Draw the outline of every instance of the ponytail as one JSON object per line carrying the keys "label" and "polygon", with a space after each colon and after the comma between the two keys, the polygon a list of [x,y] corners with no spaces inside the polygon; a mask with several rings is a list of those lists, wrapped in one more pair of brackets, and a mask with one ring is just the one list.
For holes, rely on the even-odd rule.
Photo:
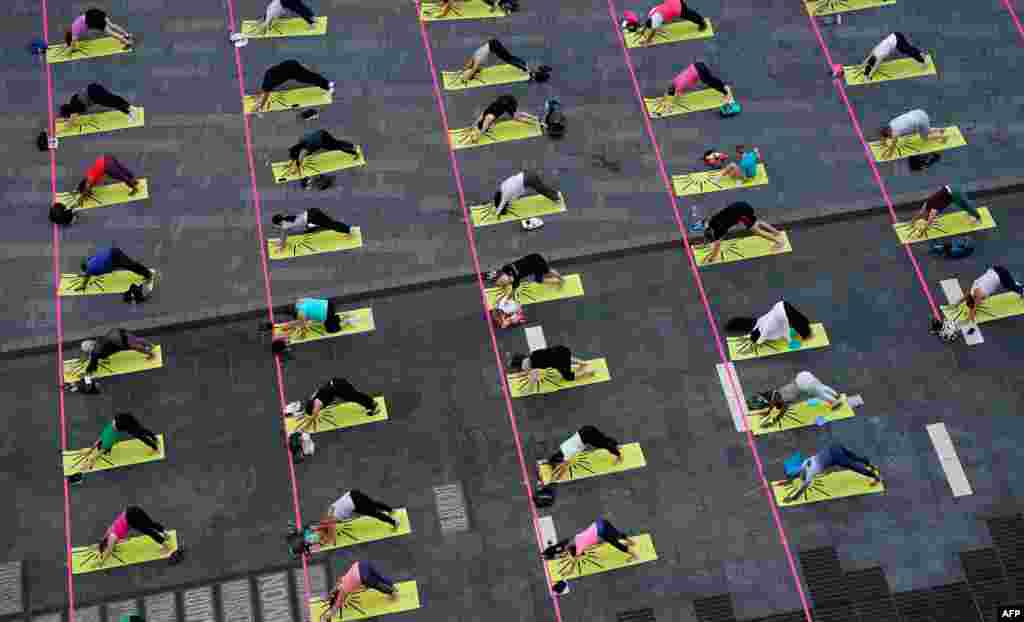
{"label": "ponytail", "polygon": [[72,32],[69,30],[65,32],[65,34],[64,39],[67,46],[71,46],[73,39]]}
{"label": "ponytail", "polygon": [[726,324],[725,328],[727,332],[735,334],[748,334],[752,332],[756,325],[756,320],[751,317],[736,317],[729,320]]}

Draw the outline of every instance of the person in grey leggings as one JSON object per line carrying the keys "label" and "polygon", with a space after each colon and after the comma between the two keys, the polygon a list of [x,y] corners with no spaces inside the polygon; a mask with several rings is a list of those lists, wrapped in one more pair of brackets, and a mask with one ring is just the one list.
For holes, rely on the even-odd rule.
{"label": "person in grey leggings", "polygon": [[784,410],[793,404],[810,399],[819,399],[834,410],[840,409],[844,401],[846,395],[841,395],[833,388],[823,383],[809,371],[800,371],[792,381],[775,389],[763,392],[758,394],[748,401],[748,408],[752,410],[759,410],[769,408]]}
{"label": "person in grey leggings", "polygon": [[305,4],[300,0],[272,0],[267,7],[264,20],[259,29],[260,34],[265,34],[269,29],[274,21],[281,18],[288,12],[295,14],[307,22],[310,30],[316,29],[316,17],[314,12]]}

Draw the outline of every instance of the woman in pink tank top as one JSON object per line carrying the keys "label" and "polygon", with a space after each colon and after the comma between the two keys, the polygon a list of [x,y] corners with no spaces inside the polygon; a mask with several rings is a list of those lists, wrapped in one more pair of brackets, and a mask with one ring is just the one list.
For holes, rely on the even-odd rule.
{"label": "woman in pink tank top", "polygon": [[101,562],[106,560],[110,555],[119,541],[126,539],[132,529],[140,532],[153,540],[160,545],[162,552],[166,555],[170,555],[173,551],[168,541],[166,530],[162,525],[154,521],[147,513],[137,506],[128,506],[125,510],[118,514],[98,545]]}
{"label": "woman in pink tank top", "polygon": [[595,522],[571,539],[566,539],[550,546],[542,552],[542,558],[550,560],[567,554],[577,561],[585,555],[586,551],[599,545],[603,542],[626,554],[629,561],[634,561],[638,558],[631,549],[635,546],[635,542],[617,529],[608,521],[599,517]]}
{"label": "woman in pink tank top", "polygon": [[95,8],[91,8],[79,16],[72,22],[71,28],[65,33],[65,44],[73,49],[77,49],[77,41],[90,30],[96,30],[117,39],[123,44],[125,49],[132,49],[134,42],[134,37],[124,29],[111,21],[109,19],[104,11]]}
{"label": "woman in pink tank top", "polygon": [[328,607],[320,617],[320,622],[329,622],[334,616],[344,608],[347,595],[360,591],[364,586],[386,594],[392,600],[398,600],[398,587],[393,580],[379,573],[373,565],[365,561],[356,561],[337,581],[335,587],[327,597]]}
{"label": "woman in pink tank top", "polygon": [[632,11],[625,12],[623,24],[623,28],[631,32],[641,32],[639,45],[648,45],[658,33],[658,29],[681,18],[697,25],[700,32],[707,29],[707,22],[700,14],[690,8],[681,0],[665,0],[665,1],[651,9],[645,21],[641,23]]}
{"label": "woman in pink tank top", "polygon": [[694,62],[676,75],[662,97],[655,106],[653,113],[657,116],[664,115],[675,107],[681,105],[680,99],[686,92],[691,91],[701,83],[723,94],[723,104],[728,104],[734,101],[731,87],[715,76],[703,62]]}

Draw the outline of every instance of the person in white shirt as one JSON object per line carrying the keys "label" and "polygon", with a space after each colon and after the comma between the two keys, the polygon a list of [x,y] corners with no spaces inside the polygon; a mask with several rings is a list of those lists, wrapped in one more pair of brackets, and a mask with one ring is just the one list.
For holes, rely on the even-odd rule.
{"label": "person in white shirt", "polygon": [[462,76],[463,82],[468,82],[478,75],[481,70],[487,65],[492,54],[504,63],[511,65],[532,76],[532,73],[527,64],[522,58],[512,55],[504,45],[497,38],[492,38],[477,49],[464,65]]}
{"label": "person in white shirt", "polygon": [[923,109],[915,109],[896,117],[886,125],[879,129],[883,154],[888,158],[895,149],[899,137],[917,133],[924,142],[934,138],[943,144],[949,139],[944,134],[942,128],[931,128],[929,115]]}
{"label": "person in white shirt", "polygon": [[568,466],[568,461],[578,454],[584,451],[588,446],[607,451],[613,455],[615,464],[621,463],[623,458],[617,441],[605,435],[595,427],[590,425],[584,425],[574,435],[560,445],[559,451],[555,452],[546,462],[553,469],[552,480],[559,480]]}
{"label": "person in white shirt", "polygon": [[751,341],[756,344],[762,344],[766,342],[790,339],[790,329],[796,331],[800,338],[806,340],[812,335],[809,319],[800,312],[788,302],[781,300],[772,307],[770,311],[756,320],[750,317],[739,317],[730,319],[726,325],[726,330],[731,333],[748,334]]}
{"label": "person in white shirt", "polygon": [[922,52],[910,43],[902,32],[894,32],[885,37],[872,51],[863,63],[865,78],[870,78],[873,71],[896,51],[913,58],[923,65],[927,62]]}
{"label": "person in white shirt", "polygon": [[993,265],[974,281],[968,293],[955,303],[954,308],[965,302],[968,309],[968,320],[973,323],[976,317],[978,305],[986,298],[1002,291],[1013,291],[1024,299],[1024,287],[1004,266]]}
{"label": "person in white shirt", "polygon": [[555,203],[561,202],[561,194],[547,185],[534,170],[525,170],[508,178],[502,182],[499,189],[494,194],[493,201],[496,212],[499,217],[503,215],[512,202],[524,196],[528,188]]}
{"label": "person in white shirt", "polygon": [[267,7],[264,20],[259,29],[260,34],[264,34],[267,32],[274,21],[282,17],[288,12],[294,13],[306,21],[310,30],[316,29],[316,22],[314,12],[300,0],[272,0]]}
{"label": "person in white shirt", "polygon": [[399,524],[393,517],[394,509],[387,505],[372,499],[359,490],[353,489],[344,494],[328,506],[316,529],[320,536],[320,545],[334,545],[336,537],[336,522],[350,520],[355,515],[369,516],[390,525],[395,532],[399,529]]}
{"label": "person in white shirt", "polygon": [[281,236],[279,244],[279,248],[283,250],[286,246],[287,235],[300,235],[321,230],[331,230],[346,236],[351,235],[351,227],[345,223],[334,220],[318,208],[311,208],[295,215],[275,214],[272,218],[272,223],[281,229]]}

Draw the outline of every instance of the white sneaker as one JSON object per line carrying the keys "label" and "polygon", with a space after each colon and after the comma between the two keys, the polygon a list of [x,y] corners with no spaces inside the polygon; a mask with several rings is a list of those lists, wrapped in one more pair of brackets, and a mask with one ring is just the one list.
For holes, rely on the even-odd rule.
{"label": "white sneaker", "polygon": [[329,82],[329,92],[333,97],[335,90],[335,82],[331,81],[332,82]]}
{"label": "white sneaker", "polygon": [[529,231],[538,229],[544,225],[544,221],[537,217],[532,217],[521,221],[521,225],[524,230]]}

